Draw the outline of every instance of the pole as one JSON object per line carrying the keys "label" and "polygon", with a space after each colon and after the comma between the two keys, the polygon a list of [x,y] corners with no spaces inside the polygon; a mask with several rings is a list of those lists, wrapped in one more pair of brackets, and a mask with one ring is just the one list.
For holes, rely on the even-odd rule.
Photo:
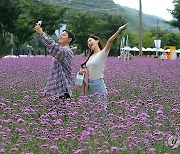
{"label": "pole", "polygon": [[127,60],[129,60],[129,43],[128,36],[127,34],[126,43],[126,47],[128,47],[127,50],[126,55],[127,53]]}
{"label": "pole", "polygon": [[[156,40],[158,40],[158,19],[157,21],[157,31],[156,36]],[[157,44],[156,46],[156,57],[158,57]]]}
{"label": "pole", "polygon": [[11,34],[11,44],[12,46],[11,51],[11,55],[13,55],[13,34]]}
{"label": "pole", "polygon": [[141,0],[139,2],[139,56],[142,56],[142,7]]}

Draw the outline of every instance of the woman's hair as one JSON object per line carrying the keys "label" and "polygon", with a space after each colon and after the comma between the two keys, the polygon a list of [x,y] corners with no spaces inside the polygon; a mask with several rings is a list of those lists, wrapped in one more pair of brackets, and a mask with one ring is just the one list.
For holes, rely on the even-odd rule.
{"label": "woman's hair", "polygon": [[[98,36],[92,35],[88,38],[93,38],[94,40],[98,40],[99,42],[98,41],[98,45],[99,47],[101,51],[104,47],[101,40]],[[87,62],[91,56],[94,52],[94,51],[90,49],[88,53],[88,55],[86,59],[81,65],[81,67],[85,66]]]}

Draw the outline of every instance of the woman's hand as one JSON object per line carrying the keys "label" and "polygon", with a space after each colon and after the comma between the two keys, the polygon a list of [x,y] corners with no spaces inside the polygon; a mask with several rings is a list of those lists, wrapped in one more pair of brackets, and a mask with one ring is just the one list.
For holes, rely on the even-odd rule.
{"label": "woman's hand", "polygon": [[82,75],[86,73],[87,72],[83,69],[85,68],[80,68],[79,74]]}
{"label": "woman's hand", "polygon": [[35,31],[39,34],[43,34],[42,28],[38,25],[40,24],[36,24],[34,30],[35,28]]}
{"label": "woman's hand", "polygon": [[119,27],[119,28],[108,40],[105,47],[104,48],[105,51],[109,51],[111,48],[113,42],[119,34],[121,32],[123,31],[121,30],[124,30],[128,24],[128,23],[124,24],[123,26]]}
{"label": "woman's hand", "polygon": [[121,31],[125,29],[128,24],[128,23],[124,24],[123,26],[119,27],[120,32]]}

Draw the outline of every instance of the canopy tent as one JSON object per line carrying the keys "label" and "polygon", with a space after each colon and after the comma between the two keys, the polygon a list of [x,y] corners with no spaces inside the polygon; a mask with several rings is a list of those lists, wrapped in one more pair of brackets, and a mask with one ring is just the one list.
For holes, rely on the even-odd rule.
{"label": "canopy tent", "polygon": [[138,51],[140,50],[136,47],[134,47],[129,50],[133,51]]}

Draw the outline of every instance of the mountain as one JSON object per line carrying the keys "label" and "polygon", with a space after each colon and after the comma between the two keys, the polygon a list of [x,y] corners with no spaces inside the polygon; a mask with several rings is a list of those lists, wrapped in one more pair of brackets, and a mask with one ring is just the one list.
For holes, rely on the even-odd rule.
{"label": "mountain", "polygon": [[[46,2],[53,4],[57,6],[62,6],[71,8],[76,9],[94,12],[106,13],[113,14],[121,15],[125,17],[129,23],[129,27],[132,31],[136,32],[138,31],[139,23],[139,10],[134,9],[123,6],[116,4],[115,4],[113,0],[43,0]],[[142,27],[143,31],[148,31],[152,29],[156,29],[157,27],[163,29],[168,29],[173,31],[177,31],[171,27],[166,23],[165,24],[165,20],[159,17],[154,16],[145,14],[142,14]],[[158,22],[158,26],[157,24]]]}

